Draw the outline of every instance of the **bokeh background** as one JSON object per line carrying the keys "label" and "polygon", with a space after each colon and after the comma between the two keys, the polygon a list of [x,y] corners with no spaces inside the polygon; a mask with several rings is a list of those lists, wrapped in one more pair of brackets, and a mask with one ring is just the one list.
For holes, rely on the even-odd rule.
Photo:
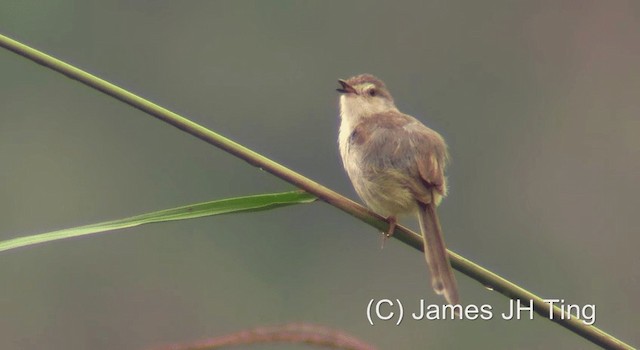
{"label": "bokeh background", "polygon": [[[636,1],[409,1],[405,2],[339,1],[18,1],[0,2],[0,31],[167,107],[355,199],[337,152],[337,79],[364,72],[374,73],[387,82],[401,110],[416,116],[447,138],[453,159],[449,174],[451,193],[439,210],[449,248],[542,296],[597,306],[597,326],[637,346],[640,342],[640,262],[637,251],[640,241],[640,3]],[[139,349],[167,343],[193,341],[256,326],[305,321],[342,329],[384,349],[455,349],[472,347],[486,349],[596,348],[589,343],[543,318],[523,321],[417,321],[369,326],[364,311],[370,298],[398,298],[407,304],[443,302],[429,287],[427,269],[420,253],[392,239],[381,252],[379,236],[371,228],[322,202],[272,211],[152,225],[120,232],[46,244],[0,254],[0,349]],[[289,190],[292,186],[130,107],[5,50],[0,52],[0,239],[93,223],[206,200]],[[507,310],[507,299],[458,273],[463,302],[492,305],[496,314]]]}

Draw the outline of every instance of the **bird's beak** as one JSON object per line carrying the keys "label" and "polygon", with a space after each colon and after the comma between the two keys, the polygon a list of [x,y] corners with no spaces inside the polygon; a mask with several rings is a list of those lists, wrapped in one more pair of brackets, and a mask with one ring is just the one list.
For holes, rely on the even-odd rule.
{"label": "bird's beak", "polygon": [[339,92],[344,94],[351,93],[357,94],[357,91],[349,84],[344,80],[340,79],[338,81],[341,86],[341,88],[335,89]]}

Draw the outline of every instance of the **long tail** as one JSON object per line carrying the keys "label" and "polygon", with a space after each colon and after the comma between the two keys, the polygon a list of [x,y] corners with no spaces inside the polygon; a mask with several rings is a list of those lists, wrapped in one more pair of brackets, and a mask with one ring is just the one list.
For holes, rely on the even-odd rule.
{"label": "long tail", "polygon": [[431,203],[425,204],[419,202],[419,220],[424,244],[426,260],[431,273],[431,280],[434,291],[438,294],[443,294],[449,304],[459,304],[459,298],[456,279],[449,261],[447,252],[436,210],[435,204]]}

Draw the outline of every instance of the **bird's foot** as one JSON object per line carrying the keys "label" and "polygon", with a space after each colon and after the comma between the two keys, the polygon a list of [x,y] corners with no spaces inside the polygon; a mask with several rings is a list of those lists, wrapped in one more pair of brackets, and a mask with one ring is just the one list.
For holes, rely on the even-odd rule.
{"label": "bird's foot", "polygon": [[397,220],[395,216],[390,216],[386,219],[389,225],[387,232],[382,232],[382,237],[381,248],[382,250],[387,239],[393,236],[395,229],[397,225]]}

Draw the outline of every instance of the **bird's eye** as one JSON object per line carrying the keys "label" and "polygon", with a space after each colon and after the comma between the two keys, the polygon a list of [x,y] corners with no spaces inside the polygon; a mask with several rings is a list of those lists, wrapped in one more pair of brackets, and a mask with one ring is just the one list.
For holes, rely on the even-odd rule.
{"label": "bird's eye", "polygon": [[369,90],[368,93],[369,95],[373,97],[377,95],[377,93],[376,89],[373,89],[373,88]]}

